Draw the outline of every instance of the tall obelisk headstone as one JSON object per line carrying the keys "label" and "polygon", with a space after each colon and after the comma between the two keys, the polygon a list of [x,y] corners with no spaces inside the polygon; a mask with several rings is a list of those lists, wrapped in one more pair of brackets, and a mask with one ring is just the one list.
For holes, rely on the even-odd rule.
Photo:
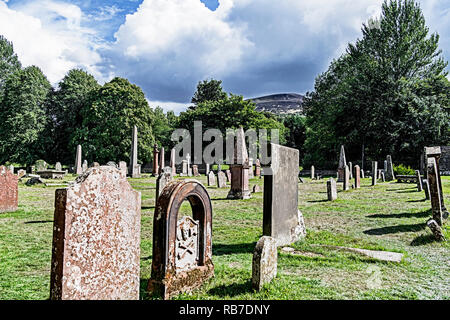
{"label": "tall obelisk headstone", "polygon": [[82,149],[81,145],[77,145],[76,157],[75,164],[75,174],[79,175],[82,174],[83,171],[82,166]]}
{"label": "tall obelisk headstone", "polygon": [[372,161],[372,186],[375,186],[377,183],[378,167],[378,162],[376,161]]}
{"label": "tall obelisk headstone", "polygon": [[341,146],[340,155],[338,169],[338,182],[343,182],[344,180],[345,169],[347,165],[345,154],[344,146],[343,145]]}
{"label": "tall obelisk headstone", "polygon": [[140,176],[140,170],[137,160],[138,162],[138,131],[136,125],[133,126],[132,137],[132,141],[130,159],[130,173],[132,178],[139,178]]}
{"label": "tall obelisk headstone", "polygon": [[386,160],[387,166],[387,168],[385,173],[385,177],[386,181],[391,181],[395,179],[393,167],[393,164],[391,155],[388,155]]}
{"label": "tall obelisk headstone", "polygon": [[159,159],[159,151],[158,146],[156,143],[153,147],[153,163],[152,176],[158,176],[159,170],[159,163],[158,165]]}
{"label": "tall obelisk headstone", "polygon": [[251,194],[249,186],[249,162],[243,127],[241,127],[237,130],[236,139],[234,145],[234,163],[230,165],[231,169],[231,188],[227,196],[228,199],[251,199]]}
{"label": "tall obelisk headstone", "polygon": [[173,178],[176,174],[176,165],[175,161],[176,163],[175,156],[175,148],[172,148],[171,151],[170,164],[172,172],[172,174]]}

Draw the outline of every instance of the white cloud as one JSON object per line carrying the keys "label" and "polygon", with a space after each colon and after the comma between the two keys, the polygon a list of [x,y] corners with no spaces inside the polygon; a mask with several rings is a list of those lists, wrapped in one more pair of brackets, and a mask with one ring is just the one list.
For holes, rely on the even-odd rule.
{"label": "white cloud", "polygon": [[4,35],[8,40],[13,42],[15,51],[24,66],[35,65],[41,68],[51,82],[55,85],[71,68],[82,67],[100,79],[104,78],[95,65],[103,60],[97,51],[101,43],[95,37],[95,32],[81,27],[83,13],[78,6],[62,2],[46,1],[29,2],[9,8],[6,3],[0,1],[0,34]]}

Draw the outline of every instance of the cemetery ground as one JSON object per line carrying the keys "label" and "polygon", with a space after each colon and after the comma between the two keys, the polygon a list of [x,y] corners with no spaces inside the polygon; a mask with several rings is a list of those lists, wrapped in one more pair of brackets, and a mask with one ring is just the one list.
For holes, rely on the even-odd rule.
{"label": "cemetery ground", "polygon": [[[418,192],[415,184],[388,182],[370,186],[371,179],[363,179],[361,188],[342,192],[342,183],[338,184],[338,201],[327,202],[326,179],[315,181],[304,179],[305,183],[299,183],[299,208],[304,216],[307,229],[307,237],[291,246],[296,252],[288,253],[278,249],[278,274],[275,280],[268,284],[259,293],[251,289],[252,257],[256,242],[262,235],[263,192],[253,194],[250,200],[226,200],[229,188],[207,187],[213,206],[213,260],[215,267],[215,276],[193,293],[179,295],[176,299],[444,299],[450,299],[450,245],[448,241],[440,243],[434,242],[430,231],[426,226],[426,221],[431,216],[430,203],[426,200],[423,192]],[[49,291],[55,188],[39,185],[28,187],[19,182],[19,208],[17,212],[0,214],[0,299],[49,299]],[[155,178],[146,175],[140,179],[129,179],[134,189],[142,192],[141,251],[141,299],[152,299],[145,292],[151,268],[153,216],[155,201]],[[338,246],[404,253],[403,261],[398,263],[378,261],[355,253],[341,250]],[[450,177],[443,177],[444,196],[450,194]],[[263,179],[256,178],[249,181],[251,187],[255,184],[263,185]],[[184,202],[181,212],[190,215],[190,205]],[[445,238],[450,239],[450,228],[448,224],[444,228]],[[205,176],[195,178],[207,186]],[[450,197],[446,196],[445,201],[450,205]],[[66,181],[75,179],[69,175]]]}

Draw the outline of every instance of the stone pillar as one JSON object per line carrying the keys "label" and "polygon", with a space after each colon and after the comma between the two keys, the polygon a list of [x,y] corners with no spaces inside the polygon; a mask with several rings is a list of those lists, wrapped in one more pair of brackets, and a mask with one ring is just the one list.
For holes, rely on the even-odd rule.
{"label": "stone pillar", "polygon": [[352,162],[348,162],[349,169],[350,179],[353,179],[353,171],[354,173],[353,168]]}
{"label": "stone pillar", "polygon": [[355,165],[355,177],[354,175],[355,183],[355,189],[359,189],[360,187],[361,171],[360,167],[358,166],[360,165]]}
{"label": "stone pillar", "polygon": [[79,146],[78,144],[76,153],[75,168],[75,174],[80,175],[78,174],[82,174],[83,170],[82,169],[82,148],[80,144]]}
{"label": "stone pillar", "polygon": [[132,178],[139,178],[140,176],[140,169],[138,163],[138,131],[136,125],[134,125],[132,131],[132,139],[130,157],[129,173]]}
{"label": "stone pillar", "polygon": [[255,176],[257,177],[261,177],[261,167],[260,160],[258,159],[256,159],[255,166]]}
{"label": "stone pillar", "polygon": [[84,174],[85,170],[86,172],[88,168],[88,164],[87,160],[84,160],[82,166],[82,170]]}
{"label": "stone pillar", "polygon": [[247,149],[245,142],[245,136],[244,131],[242,127],[237,131],[236,138],[234,145],[234,163],[230,165],[231,169],[231,188],[227,196],[228,199],[251,199],[251,194],[249,186],[249,163]]}
{"label": "stone pillar", "polygon": [[313,166],[311,166],[311,180],[314,180],[315,178],[315,167]]}
{"label": "stone pillar", "polygon": [[372,186],[375,186],[377,183],[377,178],[379,173],[378,170],[378,165],[377,161],[372,161]]}
{"label": "stone pillar", "polygon": [[164,147],[161,147],[160,152],[159,170],[159,174],[161,174],[162,173],[165,166],[165,151]]}
{"label": "stone pillar", "polygon": [[431,157],[435,159],[437,174],[437,179],[439,187],[440,192],[441,206],[443,211],[448,215],[447,209],[446,209],[444,201],[443,191],[440,173],[440,169],[439,162],[441,155],[441,148],[439,147],[425,147],[424,150],[424,154],[426,155],[427,159]]}
{"label": "stone pillar", "polygon": [[344,171],[343,188],[344,191],[346,191],[350,189],[349,180],[349,167],[346,165],[345,164]]}
{"label": "stone pillar", "polygon": [[175,148],[172,148],[171,151],[170,164],[172,172],[172,176],[175,176],[176,174],[176,161],[175,152]]}
{"label": "stone pillar", "polygon": [[252,264],[252,285],[253,289],[260,291],[265,283],[269,283],[276,277],[277,273],[277,248],[276,241],[273,237],[264,236],[259,239],[256,245],[253,255]]}
{"label": "stone pillar", "polygon": [[388,155],[386,161],[387,165],[387,169],[385,173],[385,177],[386,181],[391,181],[395,179],[395,177],[393,169],[393,164],[391,155]]}
{"label": "stone pillar", "polygon": [[156,143],[153,147],[153,165],[152,176],[157,176],[159,172],[159,150],[157,145]]}
{"label": "stone pillar", "polygon": [[337,188],[336,181],[332,178],[330,178],[327,182],[327,191],[328,199],[329,201],[333,201],[337,199]]}
{"label": "stone pillar", "polygon": [[344,146],[343,145],[341,146],[340,155],[338,169],[338,182],[343,182],[344,180],[344,176],[345,168],[347,165],[345,154]]}
{"label": "stone pillar", "polygon": [[426,200],[430,200],[430,189],[429,184],[427,179],[423,179],[423,181],[422,182],[425,193]]}
{"label": "stone pillar", "polygon": [[188,153],[186,157],[187,163],[187,174],[190,178],[192,175],[192,170],[190,162],[191,158],[189,154]]}
{"label": "stone pillar", "polygon": [[206,163],[206,170],[205,175],[208,176],[210,171],[210,164],[208,163]]}
{"label": "stone pillar", "polygon": [[430,195],[431,203],[433,218],[440,226],[442,226],[443,214],[440,189],[438,178],[438,174],[439,174],[437,170],[436,161],[434,157],[429,157],[427,163],[428,180],[430,191]]}
{"label": "stone pillar", "polygon": [[417,184],[418,192],[422,192],[423,190],[422,178],[419,170],[416,170]]}

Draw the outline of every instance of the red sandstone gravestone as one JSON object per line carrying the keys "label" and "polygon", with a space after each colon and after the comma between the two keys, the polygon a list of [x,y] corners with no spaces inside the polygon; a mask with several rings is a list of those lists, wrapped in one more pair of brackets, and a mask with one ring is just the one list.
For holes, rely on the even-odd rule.
{"label": "red sandstone gravestone", "polygon": [[12,212],[17,210],[18,206],[18,177],[15,175],[8,169],[4,166],[0,166],[0,213],[7,212]]}
{"label": "red sandstone gravestone", "polygon": [[56,189],[51,273],[50,298],[68,300],[133,300],[139,298],[140,271],[140,233],[141,199],[140,192],[134,191],[127,181],[124,173],[116,168],[108,166],[89,168],[84,174],[77,178],[74,184],[65,189]]}

